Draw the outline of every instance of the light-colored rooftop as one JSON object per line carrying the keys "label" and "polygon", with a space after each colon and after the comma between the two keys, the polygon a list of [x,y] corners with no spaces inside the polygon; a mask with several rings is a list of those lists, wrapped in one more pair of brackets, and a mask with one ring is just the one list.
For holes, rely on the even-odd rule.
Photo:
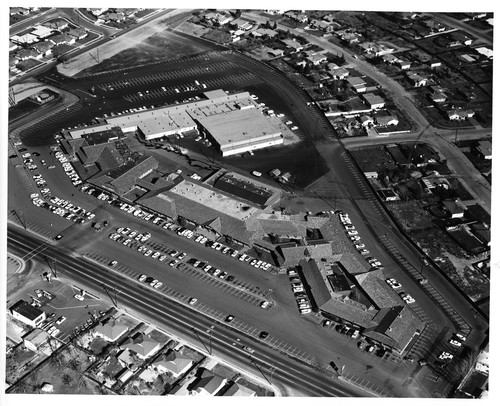
{"label": "light-colored rooftop", "polygon": [[196,184],[189,181],[185,180],[169,190],[171,192],[220,212],[237,219],[243,221],[251,217],[260,210],[259,209],[248,205],[217,192],[202,185]]}
{"label": "light-colored rooftop", "polygon": [[279,126],[279,119],[272,117],[266,117],[258,109],[248,109],[244,110],[236,110],[219,115],[202,118],[199,118],[201,125],[206,128],[219,144],[221,148],[242,145],[260,140],[271,139],[281,134]]}

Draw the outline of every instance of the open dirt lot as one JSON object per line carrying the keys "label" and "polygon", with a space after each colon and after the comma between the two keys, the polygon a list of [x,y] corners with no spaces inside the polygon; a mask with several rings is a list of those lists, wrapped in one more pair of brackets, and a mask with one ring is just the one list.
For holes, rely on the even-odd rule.
{"label": "open dirt lot", "polygon": [[[144,41],[156,34],[164,32],[168,26],[164,22],[166,18],[175,16],[187,11],[183,9],[176,9],[169,13],[153,19],[136,30],[132,30],[92,50],[91,54],[95,56],[98,55],[97,59],[101,62],[131,48],[143,46]],[[69,76],[74,76],[80,72],[93,66],[99,64],[87,51],[71,59],[65,64],[58,65],[58,71],[62,74]]]}

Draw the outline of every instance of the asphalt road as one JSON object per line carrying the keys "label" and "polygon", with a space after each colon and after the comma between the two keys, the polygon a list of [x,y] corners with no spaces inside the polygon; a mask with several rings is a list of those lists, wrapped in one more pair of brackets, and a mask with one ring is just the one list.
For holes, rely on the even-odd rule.
{"label": "asphalt road", "polygon": [[[391,233],[391,240],[395,241],[398,249],[415,266],[419,267],[421,262],[420,254],[406,246],[404,238],[395,231],[386,229],[391,223],[379,208],[370,204],[370,194],[366,195],[366,185],[356,179],[357,171],[348,165],[349,161],[342,160],[343,147],[338,141],[325,141],[329,136],[330,131],[324,116],[319,116],[317,109],[306,106],[307,97],[299,90],[290,86],[282,76],[274,73],[264,65],[248,59],[239,59],[237,55],[232,55],[231,58],[264,79],[266,85],[272,88],[274,93],[283,99],[284,107],[297,117],[296,122],[304,128],[304,133],[308,135],[330,169],[330,183],[335,185],[336,196],[323,196],[327,203],[344,209],[350,213],[356,226],[373,251],[397,278],[407,278],[401,271],[400,265],[387,253],[380,241],[381,233]],[[282,326],[275,326],[276,330],[269,329],[271,334],[277,336],[281,334],[288,340],[295,341],[302,348],[317,346],[316,357],[324,361],[329,360],[332,337],[318,333],[308,321],[300,335],[294,334],[293,328],[302,318],[290,316],[285,323],[292,331]],[[417,284],[409,278],[407,284],[410,293],[421,301],[427,316],[431,317],[434,324],[441,327],[448,326],[442,313],[426,298]],[[66,233],[68,238],[62,242],[73,250],[86,249],[92,245],[95,234],[81,232],[85,229],[72,226]],[[371,374],[374,380],[384,381],[387,377],[395,382],[405,378],[404,365],[399,371],[396,365],[386,366],[379,365]],[[126,255],[115,247],[103,243],[102,251],[105,255],[116,252],[136,267],[143,266],[142,258],[128,250]],[[452,289],[444,285],[444,293],[453,298],[460,312],[466,314],[470,318],[473,314],[468,303]],[[366,363],[366,359],[357,360],[354,349],[347,350],[348,345],[338,344],[337,348],[331,350],[345,355],[348,360],[355,365],[356,372]],[[113,223],[123,221],[123,214],[114,213],[105,207],[97,210],[99,216],[110,216]],[[262,319],[261,314],[272,315],[280,309],[279,305],[266,313],[258,312],[258,316],[249,314],[246,308],[253,309],[253,306],[240,306],[235,310],[246,311],[246,317]],[[68,198],[71,189],[61,184],[59,196]],[[408,396],[407,388],[394,387],[390,389],[396,396],[403,393]],[[262,289],[272,288],[272,283],[260,280],[259,285]],[[189,251],[190,247],[182,245],[187,243],[171,239],[172,243]],[[237,266],[234,271],[243,279],[247,269],[241,269]],[[233,263],[227,265],[222,259],[210,258],[214,261],[223,261],[220,265],[222,270],[226,266],[233,267]],[[87,84],[67,81],[74,88],[87,86]],[[195,283],[192,291],[195,296],[203,286]],[[90,105],[103,100],[92,102],[92,98],[86,95],[90,110],[96,109]],[[229,299],[223,299],[222,306],[235,306]],[[180,280],[170,275],[169,283],[180,284]],[[288,299],[284,295],[275,297],[286,305]],[[202,255],[212,255],[197,248],[195,256]],[[80,238],[71,245],[71,232]],[[271,319],[260,325],[273,327]],[[210,294],[202,298],[207,301],[214,296]],[[56,175],[50,175],[50,183],[56,179]],[[247,281],[252,281],[254,276],[247,276]],[[76,193],[75,198],[82,199],[82,197]],[[81,119],[80,115],[71,120]]]}
{"label": "asphalt road", "polygon": [[[222,356],[242,365],[259,375],[257,370],[253,368],[249,359],[249,353],[242,349],[240,345],[249,345],[256,351],[250,356],[262,369],[276,367],[273,376],[273,383],[284,387],[291,385],[309,396],[347,396],[351,397],[366,396],[366,394],[332,377],[331,373],[324,371],[316,371],[290,358],[285,354],[279,354],[257,342],[239,338],[240,334],[224,324],[208,319],[186,307],[159,296],[156,291],[142,287],[112,272],[104,272],[101,267],[83,260],[60,247],[47,246],[42,255],[57,258],[60,276],[68,277],[81,286],[89,287],[89,291],[104,298],[106,295],[102,286],[106,285],[111,293],[113,287],[119,290],[117,297],[120,306],[145,315],[147,319],[168,330],[173,329],[177,334],[186,336],[193,341],[197,340],[194,330],[205,340],[204,344],[215,355]],[[45,243],[13,227],[9,227],[9,246],[20,252],[28,253],[40,248]],[[210,334],[212,338],[212,346],[210,349]],[[207,330],[212,332],[207,335]]]}

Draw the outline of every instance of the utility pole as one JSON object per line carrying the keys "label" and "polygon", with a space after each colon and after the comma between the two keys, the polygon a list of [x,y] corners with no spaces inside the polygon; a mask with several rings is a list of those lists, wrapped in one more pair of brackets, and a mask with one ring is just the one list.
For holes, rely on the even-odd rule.
{"label": "utility pole", "polygon": [[263,372],[262,370],[251,356],[249,356],[249,358],[250,362],[254,365],[265,379],[270,385],[272,385],[268,378],[266,376]]}
{"label": "utility pole", "polygon": [[196,335],[198,339],[202,344],[206,351],[211,355],[212,355],[211,346],[211,331],[210,334],[210,349],[208,348],[207,347],[199,335],[197,331],[193,326],[191,329]]}
{"label": "utility pole", "polygon": [[26,224],[24,220],[24,215],[22,211],[20,211],[21,214],[23,218],[22,219],[18,212],[14,209],[10,211],[16,216],[25,230],[27,230]]}
{"label": "utility pole", "polygon": [[112,302],[115,307],[118,307],[117,298],[117,293],[118,291],[114,288],[113,287],[109,288],[114,294],[114,298],[112,297],[108,291],[108,287],[104,284],[101,285]]}
{"label": "utility pole", "polygon": [[49,260],[49,257],[45,256],[44,258],[53,274],[55,279],[57,279],[56,261],[55,259]]}

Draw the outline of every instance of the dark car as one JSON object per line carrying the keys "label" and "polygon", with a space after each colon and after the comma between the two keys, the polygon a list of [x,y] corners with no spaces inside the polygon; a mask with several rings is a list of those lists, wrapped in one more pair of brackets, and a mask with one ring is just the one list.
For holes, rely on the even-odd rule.
{"label": "dark car", "polygon": [[10,154],[9,158],[15,158],[18,156],[15,154],[11,155]]}
{"label": "dark car", "polygon": [[260,338],[263,339],[267,338],[269,334],[268,332],[264,331],[262,331],[259,335]]}
{"label": "dark car", "polygon": [[19,148],[18,151],[21,152],[25,152],[28,150],[25,148]]}
{"label": "dark car", "polygon": [[32,155],[35,156],[40,156],[40,153],[36,152],[32,152]]}
{"label": "dark car", "polygon": [[235,276],[231,275],[230,275],[225,279],[229,282],[231,282],[235,280]]}

